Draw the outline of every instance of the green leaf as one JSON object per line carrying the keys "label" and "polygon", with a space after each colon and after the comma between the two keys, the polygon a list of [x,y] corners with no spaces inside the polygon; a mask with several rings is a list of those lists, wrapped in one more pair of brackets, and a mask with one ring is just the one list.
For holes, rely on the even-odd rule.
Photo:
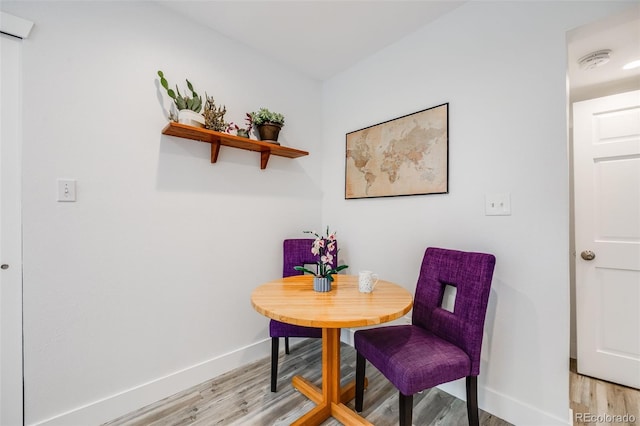
{"label": "green leaf", "polygon": [[335,268],[327,270],[327,274],[336,274],[341,271],[349,267],[347,266],[349,265],[341,265]]}
{"label": "green leaf", "polygon": [[168,96],[173,99],[175,100],[176,99],[176,95],[174,91],[171,89],[167,89]]}
{"label": "green leaf", "polygon": [[162,77],[160,78],[164,77],[163,72],[159,70],[157,73],[159,77]]}
{"label": "green leaf", "polygon": [[295,266],[294,268],[295,270],[304,272],[315,276],[315,272],[312,271],[308,269],[301,266]]}
{"label": "green leaf", "polygon": [[195,98],[194,97],[193,102],[191,109],[194,111],[199,113],[202,107],[202,99],[200,98]]}

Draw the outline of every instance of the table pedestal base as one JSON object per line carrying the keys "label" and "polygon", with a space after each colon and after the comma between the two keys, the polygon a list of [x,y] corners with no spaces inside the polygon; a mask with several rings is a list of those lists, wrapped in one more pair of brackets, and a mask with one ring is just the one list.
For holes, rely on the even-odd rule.
{"label": "table pedestal base", "polygon": [[[340,329],[330,328],[323,328],[322,341],[322,390],[301,376],[296,376],[291,380],[294,387],[318,405],[299,419],[292,423],[292,426],[310,426],[319,425],[327,419],[333,417],[345,425],[364,425],[372,426],[374,425],[343,404],[355,398],[355,380],[341,389],[340,384]],[[365,387],[367,383],[365,378]]]}

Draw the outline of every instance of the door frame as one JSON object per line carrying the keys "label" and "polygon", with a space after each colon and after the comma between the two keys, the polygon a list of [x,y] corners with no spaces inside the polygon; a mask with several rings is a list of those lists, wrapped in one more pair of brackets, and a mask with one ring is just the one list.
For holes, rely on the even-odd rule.
{"label": "door frame", "polygon": [[[3,248],[1,264],[8,264],[8,269],[2,269],[4,284],[7,290],[3,292],[1,301],[2,309],[0,320],[1,334],[0,383],[0,424],[24,425],[23,347],[23,339],[22,264],[21,201],[22,194],[21,181],[22,113],[20,105],[7,121],[15,124],[10,129],[4,126],[3,133],[13,142],[1,145],[3,160],[2,177],[13,183],[7,192],[3,190],[1,194],[2,200],[1,206],[3,216],[10,221],[6,226],[3,219],[2,226],[11,230],[11,236],[2,240],[11,240]],[[7,39],[1,43],[18,43],[15,48],[3,53],[3,60],[15,61],[16,66],[11,71],[11,80],[17,80],[17,85],[4,90],[14,90],[20,99],[22,90],[21,80],[22,74],[21,54],[22,50],[21,40],[28,37],[33,26],[33,22],[0,11],[0,36]],[[3,109],[2,115],[7,119],[7,110]],[[3,229],[3,237],[7,236],[7,229]]]}
{"label": "door frame", "polygon": [[[570,267],[569,271],[570,279],[569,283],[570,297],[570,343],[570,359],[577,359],[577,332],[576,309],[576,274],[575,219],[574,178],[573,103],[613,95],[636,90],[640,90],[640,83],[632,78],[622,79],[609,78],[603,82],[587,87],[572,88],[569,83],[573,76],[567,63],[566,106],[568,155],[569,165],[569,215],[570,227],[569,231]],[[630,20],[636,20],[640,10],[640,5],[630,5],[623,11],[605,15],[593,21],[587,22],[580,26],[566,31],[565,45],[568,58],[570,56],[571,42],[577,38],[592,37],[602,31],[607,30]]]}

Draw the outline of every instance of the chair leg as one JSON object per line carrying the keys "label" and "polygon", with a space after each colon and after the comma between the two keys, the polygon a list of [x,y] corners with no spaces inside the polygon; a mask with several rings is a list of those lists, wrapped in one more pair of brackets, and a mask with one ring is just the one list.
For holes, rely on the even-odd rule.
{"label": "chair leg", "polygon": [[271,366],[271,392],[277,392],[277,377],[278,369],[279,347],[279,337],[272,337],[272,341]]}
{"label": "chair leg", "polygon": [[359,353],[357,353],[356,366],[356,377],[355,381],[356,387],[355,404],[355,408],[357,412],[363,412],[364,385],[366,368],[366,359]]}
{"label": "chair leg", "polygon": [[470,426],[479,426],[479,418],[477,396],[477,376],[467,376],[466,379],[466,390],[467,402],[468,420]]}
{"label": "chair leg", "polygon": [[285,353],[288,355],[290,353],[289,346],[289,337],[285,337]]}
{"label": "chair leg", "polygon": [[399,426],[412,426],[412,417],[413,399],[413,395],[406,396],[401,392],[399,392]]}

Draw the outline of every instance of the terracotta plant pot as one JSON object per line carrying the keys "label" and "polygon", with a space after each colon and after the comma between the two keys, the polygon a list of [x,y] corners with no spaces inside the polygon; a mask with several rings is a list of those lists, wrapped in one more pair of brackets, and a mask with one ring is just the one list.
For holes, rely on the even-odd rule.
{"label": "terracotta plant pot", "polygon": [[278,144],[277,141],[280,130],[282,126],[278,124],[266,123],[258,126],[258,132],[261,140],[268,142],[274,143]]}

